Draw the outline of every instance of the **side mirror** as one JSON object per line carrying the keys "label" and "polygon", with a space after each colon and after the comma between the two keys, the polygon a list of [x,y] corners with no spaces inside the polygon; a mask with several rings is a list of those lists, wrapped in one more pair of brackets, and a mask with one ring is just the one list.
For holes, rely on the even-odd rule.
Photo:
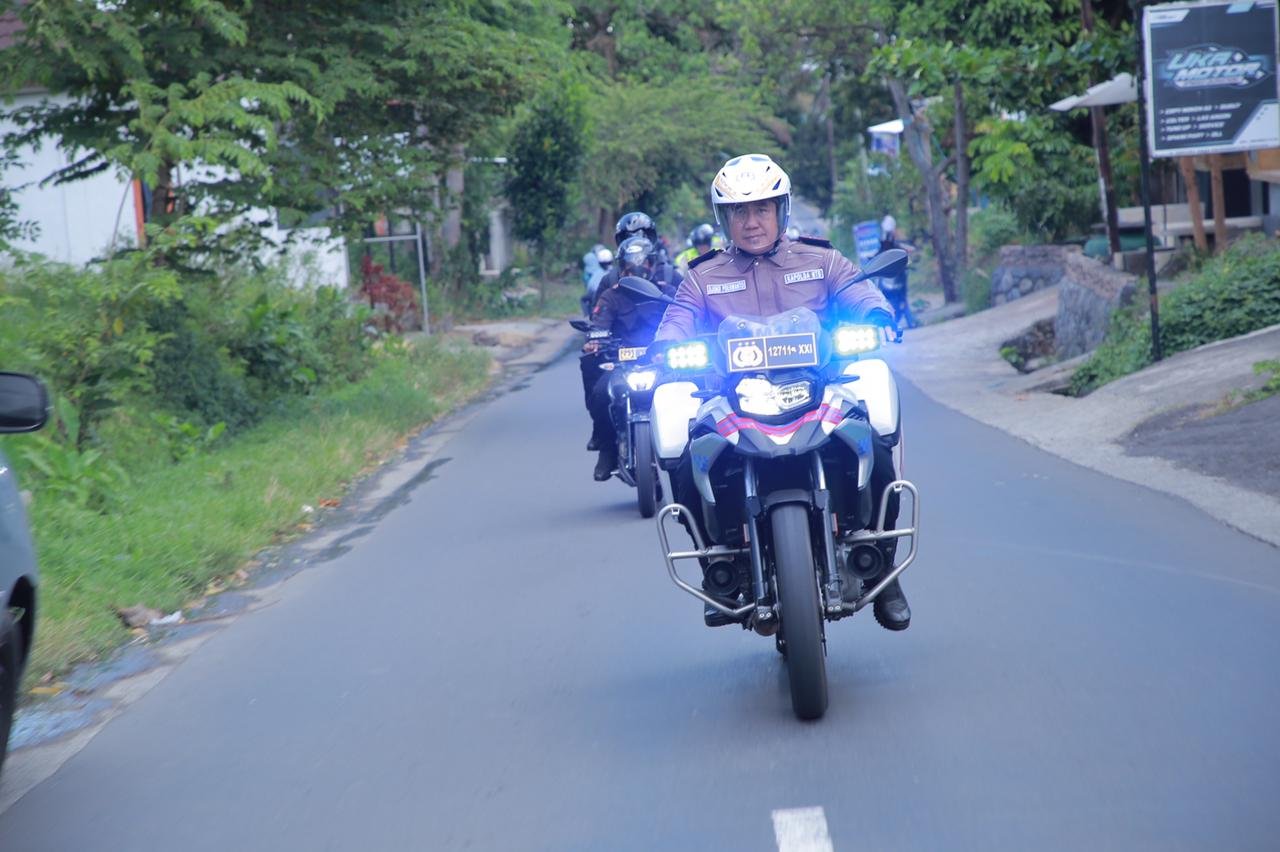
{"label": "side mirror", "polygon": [[674,304],[674,299],[662,292],[653,282],[634,276],[626,276],[619,279],[618,286],[636,297],[647,300],[663,302],[667,304]]}
{"label": "side mirror", "polygon": [[20,433],[36,431],[46,424],[49,413],[49,397],[43,384],[35,377],[23,374],[0,372],[0,433]]}
{"label": "side mirror", "polygon": [[569,321],[571,327],[580,332],[589,332],[590,328],[589,324],[583,320],[574,319]]}
{"label": "side mirror", "polygon": [[906,269],[908,261],[908,254],[903,249],[889,249],[872,258],[860,271],[857,275],[838,289],[838,293],[859,282],[878,277],[892,278],[898,276]]}

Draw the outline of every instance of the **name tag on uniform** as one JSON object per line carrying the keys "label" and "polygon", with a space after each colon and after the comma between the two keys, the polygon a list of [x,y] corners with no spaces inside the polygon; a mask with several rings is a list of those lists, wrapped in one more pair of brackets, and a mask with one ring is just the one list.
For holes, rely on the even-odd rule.
{"label": "name tag on uniform", "polygon": [[720,283],[710,283],[706,285],[706,291],[707,295],[719,295],[743,291],[746,289],[746,281],[744,279],[739,281]]}
{"label": "name tag on uniform", "polygon": [[824,275],[823,270],[819,268],[789,273],[784,275],[784,283],[788,284],[803,281],[823,279]]}

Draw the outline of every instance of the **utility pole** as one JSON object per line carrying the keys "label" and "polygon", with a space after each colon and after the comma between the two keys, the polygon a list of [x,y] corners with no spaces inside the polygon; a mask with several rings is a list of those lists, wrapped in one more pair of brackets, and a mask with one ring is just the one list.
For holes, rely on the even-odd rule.
{"label": "utility pole", "polygon": [[1141,191],[1143,199],[1150,322],[1152,342],[1151,352],[1153,361],[1162,361],[1162,347],[1160,338],[1158,292],[1154,256],[1150,193],[1150,160],[1146,108],[1146,67],[1143,36],[1142,0],[1130,0],[1134,14],[1138,83],[1137,87],[1138,99],[1140,142],[1139,150],[1140,158]]}

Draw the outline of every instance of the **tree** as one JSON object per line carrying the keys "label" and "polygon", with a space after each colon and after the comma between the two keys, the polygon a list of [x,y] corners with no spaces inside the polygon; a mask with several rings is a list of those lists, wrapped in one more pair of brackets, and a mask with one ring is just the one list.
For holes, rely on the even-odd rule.
{"label": "tree", "polygon": [[514,232],[518,238],[534,243],[543,280],[542,291],[545,298],[546,264],[547,249],[563,230],[571,208],[571,192],[582,160],[585,128],[584,93],[581,86],[566,81],[546,91],[516,128],[511,147],[514,170],[507,187],[507,195],[514,209]]}
{"label": "tree", "polygon": [[456,202],[442,190],[448,170],[465,161],[467,144],[505,119],[537,86],[567,42],[562,23],[565,10],[552,3],[523,0],[459,0],[426,4],[409,0],[255,3],[244,0],[142,0],[113,4],[58,0],[29,4],[9,0],[8,7],[25,25],[14,47],[0,54],[5,80],[40,83],[49,92],[70,97],[11,112],[20,129],[6,140],[12,145],[53,140],[72,154],[72,165],[48,177],[53,183],[68,183],[112,167],[144,181],[151,193],[149,219],[164,225],[193,210],[221,225],[207,235],[238,248],[245,236],[259,238],[259,221],[248,221],[242,213],[274,207],[293,220],[323,210],[338,214],[328,222],[352,235],[378,216],[403,210],[429,220]]}
{"label": "tree", "polygon": [[249,38],[241,4],[217,0],[142,1],[116,4],[83,3],[78,0],[51,0],[40,3],[6,3],[5,13],[16,14],[23,25],[12,46],[0,53],[0,76],[10,87],[35,83],[54,95],[67,96],[10,111],[6,117],[18,126],[5,139],[7,146],[40,145],[51,139],[69,154],[70,163],[46,178],[54,184],[70,183],[112,168],[146,183],[151,190],[150,220],[164,224],[194,208],[199,199],[177,190],[177,167],[195,164],[270,183],[271,175],[264,157],[277,144],[279,123],[288,120],[299,106],[319,116],[320,103],[293,81],[261,82],[238,70],[254,63],[232,66],[224,62],[229,50],[244,52]]}

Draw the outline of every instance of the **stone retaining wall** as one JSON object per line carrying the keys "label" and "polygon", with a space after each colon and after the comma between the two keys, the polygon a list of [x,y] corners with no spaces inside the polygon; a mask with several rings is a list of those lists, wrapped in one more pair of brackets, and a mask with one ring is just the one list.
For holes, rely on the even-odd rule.
{"label": "stone retaining wall", "polygon": [[994,305],[1002,304],[1059,283],[1063,275],[1067,256],[1080,253],[1080,248],[1073,246],[1035,246],[1006,246],[1000,249],[999,262],[992,274],[991,300]]}
{"label": "stone retaining wall", "polygon": [[1067,256],[1060,282],[1058,311],[1055,323],[1055,348],[1057,356],[1062,359],[1082,354],[1098,346],[1104,338],[1112,312],[1132,301],[1137,280],[1134,276],[1116,271],[1110,266],[1079,254]]}

